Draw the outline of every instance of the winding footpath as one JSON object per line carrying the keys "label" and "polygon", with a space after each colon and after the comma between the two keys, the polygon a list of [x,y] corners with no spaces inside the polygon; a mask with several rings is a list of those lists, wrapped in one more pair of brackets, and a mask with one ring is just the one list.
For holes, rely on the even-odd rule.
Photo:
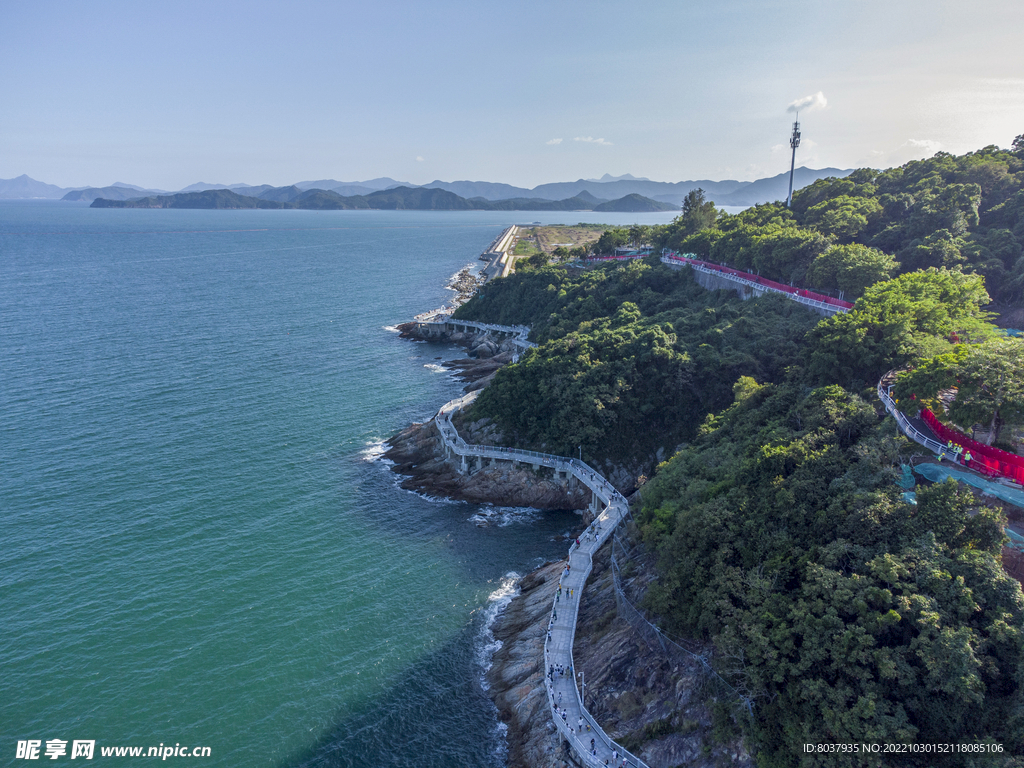
{"label": "winding footpath", "polygon": [[[591,510],[594,515],[594,521],[570,548],[551,612],[544,650],[544,666],[549,707],[554,725],[582,764],[589,767],[622,766],[649,768],[643,761],[625,750],[608,736],[584,706],[585,688],[582,695],[577,685],[572,653],[580,599],[587,579],[592,569],[594,553],[602,546],[628,512],[628,501],[601,475],[581,460],[519,449],[468,444],[458,433],[452,422],[452,415],[473,402],[479,392],[472,392],[444,405],[437,413],[434,422],[442,438],[447,458],[460,457],[462,471],[468,471],[470,462],[476,462],[479,468],[495,461],[507,461],[554,469],[556,477],[573,478],[592,492]],[[429,324],[460,325],[512,336],[523,350],[533,345],[525,339],[529,328],[456,321],[438,317]]]}

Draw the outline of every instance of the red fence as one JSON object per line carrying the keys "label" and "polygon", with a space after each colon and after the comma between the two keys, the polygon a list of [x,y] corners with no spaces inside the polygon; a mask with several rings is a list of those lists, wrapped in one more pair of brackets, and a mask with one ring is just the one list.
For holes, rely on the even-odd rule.
{"label": "red fence", "polygon": [[968,450],[972,455],[972,461],[966,465],[970,468],[999,475],[1024,484],[1024,457],[985,445],[968,437],[958,431],[948,428],[940,422],[931,410],[923,409],[920,416],[940,439],[940,442],[952,442],[963,447],[965,454]]}
{"label": "red fence", "polygon": [[725,274],[741,278],[777,291],[803,297],[834,306],[852,309],[854,304],[804,289],[797,288],[725,266],[677,255],[669,255],[671,259],[678,262],[699,265],[705,268]]}

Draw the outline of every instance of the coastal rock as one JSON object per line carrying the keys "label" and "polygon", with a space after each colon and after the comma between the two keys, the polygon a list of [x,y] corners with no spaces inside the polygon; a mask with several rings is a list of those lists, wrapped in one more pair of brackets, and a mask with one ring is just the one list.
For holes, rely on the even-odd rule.
{"label": "coastal rock", "polygon": [[590,491],[578,483],[555,480],[548,469],[535,470],[529,465],[512,466],[510,462],[502,462],[465,474],[460,474],[457,469],[458,456],[450,462],[445,460],[442,441],[433,421],[422,424],[413,424],[388,441],[389,448],[383,456],[394,463],[393,470],[407,476],[401,483],[401,487],[428,496],[445,497],[479,503],[491,503],[504,506],[526,506],[542,509],[584,509],[589,501]]}
{"label": "coastal rock", "polygon": [[[754,763],[737,736],[716,741],[705,672],[699,663],[667,658],[660,649],[652,649],[628,623],[618,616],[610,567],[609,549],[607,545],[596,555],[594,570],[582,595],[573,658],[586,679],[585,704],[607,733],[654,768],[670,768],[680,765],[708,768],[725,765],[747,768]],[[495,655],[488,676],[492,697],[508,727],[509,766],[548,766],[563,758],[553,733],[543,686],[543,636],[562,563],[544,565],[521,580],[519,596],[512,600],[493,628],[494,636],[504,644]]]}
{"label": "coastal rock", "polygon": [[494,637],[503,644],[495,653],[487,676],[491,696],[499,710],[501,720],[508,725],[508,768],[557,765],[560,751],[550,718],[544,684],[543,647],[547,619],[564,562],[546,563],[525,577],[519,584],[520,593],[505,609],[493,630]]}

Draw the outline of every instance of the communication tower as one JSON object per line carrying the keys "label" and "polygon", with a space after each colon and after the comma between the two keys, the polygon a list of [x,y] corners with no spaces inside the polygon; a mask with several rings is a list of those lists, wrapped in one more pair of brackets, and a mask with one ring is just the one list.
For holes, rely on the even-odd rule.
{"label": "communication tower", "polygon": [[800,142],[801,133],[800,131],[797,112],[793,127],[793,132],[790,140],[790,144],[792,151],[791,169],[789,187],[789,192],[786,205],[789,209],[792,200],[795,163],[795,154]]}

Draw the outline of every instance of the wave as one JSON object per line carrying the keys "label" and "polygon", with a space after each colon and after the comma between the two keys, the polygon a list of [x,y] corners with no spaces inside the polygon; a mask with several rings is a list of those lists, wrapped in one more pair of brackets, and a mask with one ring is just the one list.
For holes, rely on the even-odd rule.
{"label": "wave", "polygon": [[400,329],[396,326],[382,326],[383,330],[384,330],[395,333],[400,333]]}
{"label": "wave", "polygon": [[365,448],[359,452],[360,457],[365,461],[371,463],[379,460],[384,464],[390,466],[395,463],[390,460],[383,457],[388,448],[386,440],[382,440],[372,441],[367,443]]}
{"label": "wave", "polygon": [[539,510],[529,507],[505,507],[486,505],[468,519],[479,527],[507,527],[514,524],[531,523],[537,520],[541,514]]}
{"label": "wave", "polygon": [[424,367],[434,372],[441,373],[448,372],[448,369],[441,365],[434,363],[424,364]]}
{"label": "wave", "polygon": [[501,648],[502,642],[494,637],[493,632],[494,623],[513,599],[520,594],[519,583],[522,577],[516,571],[510,571],[500,579],[498,587],[488,597],[488,604],[484,611],[481,627],[475,643],[475,653],[476,661],[480,671],[480,682],[483,689],[488,691],[490,686],[486,679],[486,674],[492,667],[494,654]]}

